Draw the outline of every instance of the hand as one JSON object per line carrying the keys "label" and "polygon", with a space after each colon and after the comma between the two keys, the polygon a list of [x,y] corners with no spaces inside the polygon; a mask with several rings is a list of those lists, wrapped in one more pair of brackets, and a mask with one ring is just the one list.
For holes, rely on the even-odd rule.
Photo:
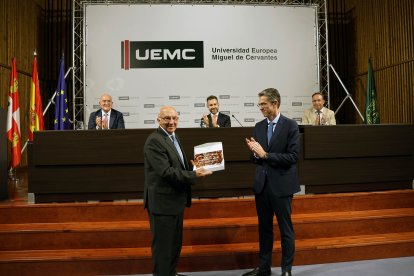
{"label": "hand", "polygon": [[209,127],[209,121],[207,115],[203,115],[202,119],[203,119],[204,122],[206,127]]}
{"label": "hand", "polygon": [[109,123],[104,121],[102,124],[102,128],[105,129],[109,129],[108,124]]}
{"label": "hand", "polygon": [[266,153],[260,144],[252,137],[250,139],[246,138],[246,142],[249,149],[257,156],[263,159],[266,155]]}
{"label": "hand", "polygon": [[325,118],[324,114],[321,114],[321,125],[327,125],[326,116]]}
{"label": "hand", "polygon": [[102,128],[102,125],[101,127],[102,122],[101,117],[97,116],[96,117],[96,125],[100,128]]}
{"label": "hand", "polygon": [[[212,174],[212,172],[204,169],[205,168],[200,167],[199,169],[196,169],[196,176],[197,178],[202,177],[204,177]],[[195,165],[195,164],[193,160],[191,160],[191,163],[194,167]]]}
{"label": "hand", "polygon": [[246,144],[249,149],[249,150],[253,152],[253,145],[255,141],[253,137],[249,138],[245,138]]}

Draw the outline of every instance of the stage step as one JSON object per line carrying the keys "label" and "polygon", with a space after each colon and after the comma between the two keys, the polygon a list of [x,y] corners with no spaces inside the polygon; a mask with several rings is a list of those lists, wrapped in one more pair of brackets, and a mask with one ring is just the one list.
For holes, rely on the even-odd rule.
{"label": "stage step", "polygon": [[[122,248],[131,247],[149,247],[152,238],[148,221],[116,221],[114,222],[83,222],[51,223],[3,224],[0,229],[0,250],[28,250],[82,248],[109,248],[115,245]],[[335,237],[351,235],[364,235],[381,233],[404,232],[414,231],[414,208],[402,208],[400,209],[370,210],[362,211],[338,212],[306,214],[293,214],[293,219],[297,239],[304,239],[326,237]],[[257,242],[257,217],[240,217],[236,218],[188,219],[184,221],[184,245],[221,244],[234,243]],[[276,220],[275,222],[275,238],[279,239]]]}
{"label": "stage step", "polygon": [[[0,206],[0,275],[119,275],[151,273],[150,244],[152,238],[149,227],[147,214],[141,202],[104,202],[98,203],[45,204],[23,206]],[[297,239],[295,265],[407,256],[414,256],[414,190],[400,190],[383,192],[296,196],[293,201],[293,220]],[[184,245],[180,262],[180,271],[220,270],[250,268],[257,265],[258,251],[257,217],[253,198],[211,199],[195,200],[192,208],[186,210],[184,225]],[[275,224],[274,266],[278,266],[280,257],[279,234]]]}
{"label": "stage step", "polygon": [[[148,220],[148,216],[145,210],[142,202],[101,202],[99,203],[70,203],[48,204],[22,205],[0,205],[0,224],[37,223],[96,221],[100,222],[105,221],[125,221]],[[396,191],[378,192],[371,192],[313,195],[295,196],[292,209],[295,214],[352,211],[403,208],[414,208],[414,190],[394,190]],[[192,208],[186,209],[185,215],[185,219],[207,218],[244,217],[249,217],[256,216],[254,198],[248,198],[214,199],[207,199],[193,200]],[[210,208],[205,208],[207,204]]]}
{"label": "stage step", "polygon": [[[151,253],[149,248],[112,248],[108,249],[81,249],[10,251],[3,251],[0,256],[0,272],[4,275],[96,275],[102,274],[109,275],[114,274],[119,275],[147,273],[151,270],[150,260]],[[295,265],[326,262],[329,260],[333,262],[360,260],[376,258],[410,256],[414,255],[414,232],[351,236],[335,238],[324,238],[297,240]],[[178,271],[193,271],[239,269],[255,267],[258,256],[258,243],[252,243],[199,245],[195,246],[184,246],[182,252]],[[278,260],[280,256],[280,244],[274,244],[274,260]]]}

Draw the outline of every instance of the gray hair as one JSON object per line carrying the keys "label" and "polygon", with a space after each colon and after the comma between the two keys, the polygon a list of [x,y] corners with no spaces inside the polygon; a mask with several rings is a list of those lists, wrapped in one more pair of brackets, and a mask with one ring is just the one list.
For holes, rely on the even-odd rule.
{"label": "gray hair", "polygon": [[258,94],[259,97],[265,96],[270,102],[274,102],[277,101],[278,103],[278,109],[280,106],[281,101],[280,98],[280,94],[277,89],[273,88],[267,88]]}

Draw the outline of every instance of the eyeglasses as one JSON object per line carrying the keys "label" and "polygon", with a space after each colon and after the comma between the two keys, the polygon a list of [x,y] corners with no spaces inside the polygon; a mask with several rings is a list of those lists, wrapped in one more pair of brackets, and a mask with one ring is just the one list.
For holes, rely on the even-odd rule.
{"label": "eyeglasses", "polygon": [[160,117],[161,119],[167,122],[172,121],[170,120],[177,121],[179,120],[179,117],[174,117],[176,116],[172,117],[166,116],[168,117]]}
{"label": "eyeglasses", "polygon": [[260,107],[268,106],[268,105],[273,103],[277,101],[272,101],[274,102],[265,102],[259,103],[258,102],[257,107],[262,108]]}

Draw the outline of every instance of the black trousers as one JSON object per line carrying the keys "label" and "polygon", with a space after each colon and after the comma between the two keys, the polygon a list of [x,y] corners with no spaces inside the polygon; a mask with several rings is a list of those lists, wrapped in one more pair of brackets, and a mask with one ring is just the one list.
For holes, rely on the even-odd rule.
{"label": "black trousers", "polygon": [[260,247],[259,260],[259,268],[270,268],[272,265],[272,256],[274,236],[273,229],[273,219],[275,213],[278,223],[281,239],[282,256],[281,265],[282,271],[291,271],[294,257],[295,247],[295,236],[291,218],[291,211],[292,195],[284,197],[279,197],[272,195],[268,186],[267,182],[261,193],[255,195],[256,208],[259,222],[259,243]]}
{"label": "black trousers", "polygon": [[183,222],[183,214],[177,215],[155,215],[149,213],[150,226],[153,235],[152,248],[153,271],[153,275],[162,276],[175,276],[176,272],[176,269],[181,251],[182,244]]}

